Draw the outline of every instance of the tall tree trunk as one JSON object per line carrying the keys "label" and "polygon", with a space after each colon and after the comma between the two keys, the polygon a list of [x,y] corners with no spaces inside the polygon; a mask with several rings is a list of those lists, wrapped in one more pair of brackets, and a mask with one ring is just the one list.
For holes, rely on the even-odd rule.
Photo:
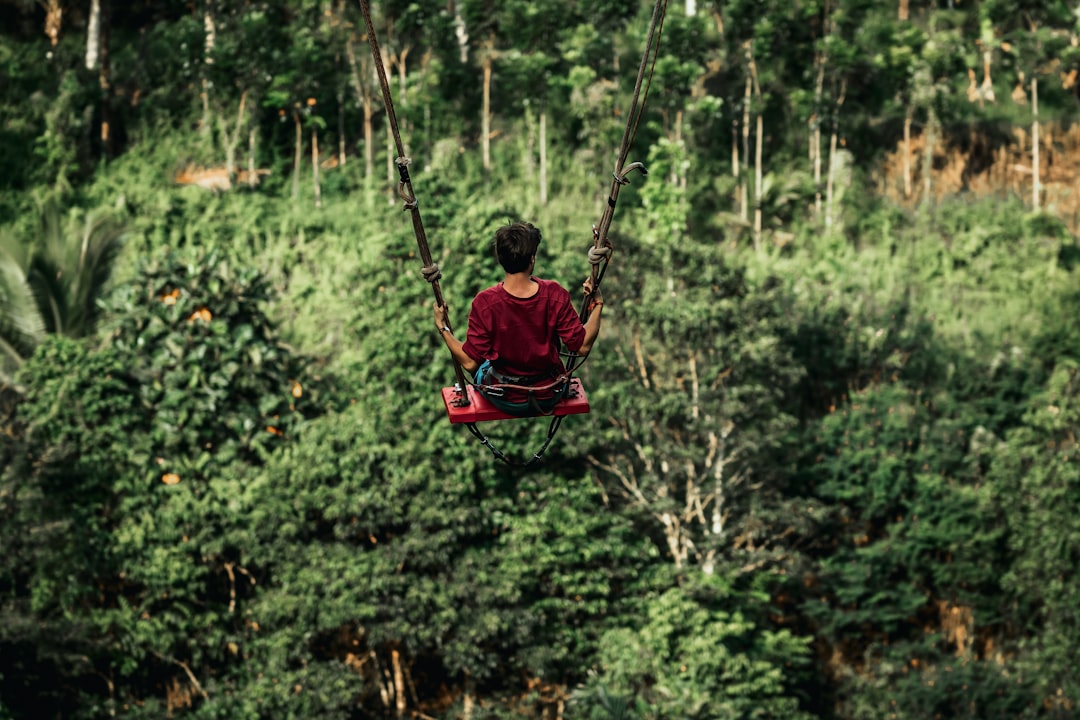
{"label": "tall tree trunk", "polygon": [[[231,188],[235,185],[236,177],[236,152],[240,139],[240,133],[244,123],[245,115],[245,106],[247,93],[246,89],[242,94],[240,99],[235,126],[232,133],[227,132],[223,133],[225,142],[226,160],[226,174]],[[224,126],[224,119],[222,123]]]}
{"label": "tall tree trunk", "polygon": [[687,17],[691,17],[695,16],[697,11],[697,7],[696,0],[686,0],[685,5],[685,13]]}
{"label": "tall tree trunk", "polygon": [[820,223],[822,216],[822,194],[821,190],[822,170],[822,166],[820,114],[815,113],[811,135],[810,152],[813,165],[813,176],[815,192],[815,200],[814,204],[816,221]]}
{"label": "tall tree trunk", "polygon": [[396,181],[397,183],[396,165],[395,161],[396,157],[396,144],[393,133],[393,129],[388,119],[386,124],[387,158],[387,181],[390,189],[389,194],[389,200],[391,204],[397,202]]}
{"label": "tall tree trunk", "polygon": [[374,154],[373,121],[374,109],[372,103],[368,101],[363,108],[363,125],[365,152],[365,179],[372,180],[374,176]]}
{"label": "tall tree trunk", "polygon": [[292,113],[295,127],[294,166],[292,187],[292,191],[291,195],[294,200],[299,197],[300,179],[300,170],[302,162],[302,125],[300,115],[295,108]]}
{"label": "tall tree trunk", "polygon": [[340,89],[337,96],[338,104],[338,166],[344,168],[347,160],[346,151],[345,114],[344,105],[344,92]]}
{"label": "tall tree trunk", "polygon": [[826,198],[825,225],[827,229],[832,227],[834,212],[834,195],[837,158],[838,132],[840,111],[846,95],[846,78],[841,83],[840,91],[835,104],[830,141],[830,152],[828,172]]}
{"label": "tall tree trunk", "polygon": [[350,66],[353,85],[362,109],[363,115],[364,154],[365,160],[365,179],[370,181],[373,177],[374,167],[373,130],[374,101],[372,92],[368,85],[363,82],[363,76],[366,72],[366,67],[362,67],[356,56],[354,44],[351,37],[346,40],[346,51]]}
{"label": "tall tree trunk", "polygon": [[[813,172],[815,192],[815,218],[819,224],[822,219],[822,177],[821,124],[824,80],[828,56],[824,50],[819,49],[815,54],[816,75],[815,79],[814,110],[810,149],[813,166]],[[830,7],[827,3],[825,10],[825,25],[823,34],[827,39],[831,33],[831,21]]]}
{"label": "tall tree trunk", "polygon": [[205,36],[204,43],[203,75],[201,83],[202,87],[201,97],[203,114],[200,124],[200,130],[204,133],[211,132],[210,102],[209,98],[210,82],[207,76],[209,66],[213,64],[213,51],[216,44],[216,25],[213,10],[213,0],[206,0],[203,19]]}
{"label": "tall tree trunk", "polygon": [[482,164],[485,175],[490,172],[491,167],[490,152],[490,121],[491,117],[490,102],[493,60],[492,59],[494,40],[489,41],[488,50],[485,54],[483,62],[482,122],[481,127],[482,157]]}
{"label": "tall tree trunk", "polygon": [[1037,77],[1033,74],[1031,82],[1032,110],[1033,117],[1032,124],[1032,156],[1033,186],[1032,203],[1034,211],[1040,211],[1040,197],[1041,193],[1040,172],[1040,156],[1039,152],[1040,134],[1040,126],[1038,112],[1038,94]]}
{"label": "tall tree trunk", "polygon": [[763,148],[763,114],[760,109],[757,111],[756,126],[755,151],[755,203],[754,236],[755,250],[760,252],[762,241],[762,229],[763,213],[762,206],[763,164],[762,160]]}
{"label": "tall tree trunk", "polygon": [[762,95],[755,63],[752,43],[748,43],[747,48],[749,68],[753,84],[754,92],[758,107],[755,108],[756,120],[755,143],[755,192],[754,241],[755,251],[760,252],[762,237],[762,201],[763,167],[762,157],[763,151],[763,118]]}
{"label": "tall tree trunk", "polygon": [[822,173],[821,150],[821,136],[819,116],[815,115],[811,132],[810,143],[810,157],[813,167],[812,171],[815,191],[814,210],[815,220],[820,223],[822,216],[822,202],[821,181]]}
{"label": "tall tree trunk", "polygon": [[464,679],[463,698],[463,720],[472,720],[475,703],[475,684],[470,674],[466,670]]}
{"label": "tall tree trunk", "polygon": [[[747,72],[743,105],[742,128],[742,157],[748,163],[749,152],[750,110],[752,99],[752,81],[748,67]],[[744,223],[749,223],[749,195],[747,181],[744,175],[740,188],[740,198],[741,202],[740,215]]]}
{"label": "tall tree trunk", "polygon": [[540,194],[540,202],[541,206],[546,206],[548,201],[547,157],[547,114],[546,108],[541,110],[539,120],[539,172]]}
{"label": "tall tree trunk", "polygon": [[898,15],[898,19],[902,21],[907,21],[909,18],[909,0],[899,0]]}
{"label": "tall tree trunk", "polygon": [[928,108],[927,126],[925,132],[925,144],[923,158],[923,172],[924,190],[923,203],[928,206],[933,203],[933,185],[932,181],[933,155],[937,139],[937,115],[932,103]]}
{"label": "tall tree trunk", "polygon": [[538,121],[534,116],[530,105],[526,105],[524,109],[525,137],[521,160],[522,166],[521,171],[526,180],[530,182],[534,181],[536,177],[536,150],[538,130]]}
{"label": "tall tree trunk", "polygon": [[258,178],[256,172],[256,156],[257,134],[257,125],[254,123],[249,124],[248,143],[248,176],[247,180],[249,187],[254,187],[258,182]]}
{"label": "tall tree trunk", "polygon": [[469,37],[466,24],[455,4],[451,3],[453,6],[450,11],[453,15],[454,21],[455,36],[457,40],[459,51],[460,62],[465,65],[468,61],[469,43]]}
{"label": "tall tree trunk", "polygon": [[98,42],[99,86],[101,94],[101,119],[100,138],[102,145],[102,151],[105,157],[113,157],[113,135],[111,131],[111,59],[109,51],[110,8],[108,0],[100,0],[98,9],[99,17]]}
{"label": "tall tree trunk", "polygon": [[315,204],[316,208],[322,208],[321,197],[321,188],[319,170],[319,164],[320,158],[318,144],[318,127],[313,125],[312,130],[312,142],[311,153]]}
{"label": "tall tree trunk", "polygon": [[[399,96],[401,107],[404,109],[408,107],[407,79],[407,57],[411,50],[411,47],[405,47],[399,51],[396,62],[398,71],[399,89]],[[402,126],[405,128],[404,118],[402,118]]]}
{"label": "tall tree trunk", "polygon": [[903,129],[903,140],[904,144],[903,155],[903,172],[904,194],[904,199],[910,199],[912,192],[911,153],[911,130],[913,117],[910,105],[908,105],[905,113],[905,117]]}
{"label": "tall tree trunk", "polygon": [[395,693],[395,704],[396,714],[399,718],[404,716],[407,704],[406,700],[405,685],[400,652],[398,649],[393,649],[392,654],[393,680]]}
{"label": "tall tree trunk", "polygon": [[[681,145],[684,114],[681,109],[676,112],[674,128],[674,141],[677,147]],[[673,186],[681,188],[685,188],[686,177],[680,173],[682,168],[677,165],[673,165],[671,181]]]}
{"label": "tall tree trunk", "polygon": [[736,205],[741,207],[744,203],[743,198],[744,196],[742,184],[740,164],[739,141],[739,132],[738,121],[733,113],[731,124],[731,151],[732,173],[735,184],[735,196],[734,200]]}
{"label": "tall tree trunk", "polygon": [[[62,28],[63,7],[60,0],[39,0],[39,4],[43,7],[46,13],[44,28],[45,35],[49,38],[51,47],[56,48],[60,32]],[[88,66],[88,70],[93,68]],[[50,52],[49,57],[52,56]]]}
{"label": "tall tree trunk", "polygon": [[88,22],[87,47],[86,52],[85,65],[88,70],[93,70],[97,68],[99,58],[101,23],[101,0],[91,0]]}
{"label": "tall tree trunk", "polygon": [[[396,154],[396,145],[391,124],[389,120],[389,111],[386,115],[386,168],[389,191],[388,198],[392,205],[396,200],[396,166],[395,162]],[[393,65],[392,58],[387,56],[383,70],[384,76],[389,84],[393,71]],[[377,76],[374,84],[378,84]]]}

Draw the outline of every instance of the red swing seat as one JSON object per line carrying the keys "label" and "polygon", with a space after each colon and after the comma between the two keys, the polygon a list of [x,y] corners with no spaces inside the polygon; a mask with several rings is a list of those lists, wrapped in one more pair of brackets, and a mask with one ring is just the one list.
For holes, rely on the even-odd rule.
{"label": "red swing seat", "polygon": [[[457,387],[447,387],[442,389],[442,396],[451,424],[516,419],[541,416],[536,412],[520,415],[506,413],[495,406],[478,390],[471,384],[465,388],[469,402],[467,405],[461,404],[462,394]],[[589,413],[590,409],[589,402],[579,378],[572,378],[565,395],[555,406],[551,415],[558,416]]]}

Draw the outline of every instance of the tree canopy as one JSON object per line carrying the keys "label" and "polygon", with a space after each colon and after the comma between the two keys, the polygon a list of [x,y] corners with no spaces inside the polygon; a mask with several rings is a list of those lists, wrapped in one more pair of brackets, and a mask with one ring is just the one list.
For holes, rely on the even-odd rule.
{"label": "tree canopy", "polygon": [[[544,462],[526,472],[502,464],[445,416],[438,390],[456,377],[442,341],[431,329],[431,295],[398,190],[395,149],[359,3],[331,0],[144,2],[17,0],[0,5],[0,469],[0,718],[523,718],[551,720],[797,718],[1070,718],[1077,709],[1077,416],[1080,135],[1080,16],[1070,2],[686,1],[668,4],[642,122],[630,155],[648,168],[619,195],[602,333],[582,371],[592,413],[568,418]],[[489,239],[506,222],[529,220],[544,230],[536,271],[578,293],[596,220],[602,216],[654,3],[598,0],[372,2],[372,13],[419,204],[451,315],[463,334],[470,297],[502,278]],[[537,448],[548,423],[518,419],[484,428],[503,449]]]}

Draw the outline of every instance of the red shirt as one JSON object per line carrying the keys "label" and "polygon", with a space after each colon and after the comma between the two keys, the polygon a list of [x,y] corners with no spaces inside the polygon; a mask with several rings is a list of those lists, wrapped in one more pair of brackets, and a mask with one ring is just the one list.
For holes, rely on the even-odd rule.
{"label": "red shirt", "polygon": [[515,297],[505,290],[502,283],[482,291],[474,298],[469,316],[467,336],[463,348],[465,353],[478,362],[490,360],[497,371],[507,375],[537,375],[556,367],[562,369],[557,340],[561,339],[570,351],[576,352],[584,342],[585,330],[572,304],[569,292],[556,282],[533,277],[539,287],[533,296],[526,298]]}

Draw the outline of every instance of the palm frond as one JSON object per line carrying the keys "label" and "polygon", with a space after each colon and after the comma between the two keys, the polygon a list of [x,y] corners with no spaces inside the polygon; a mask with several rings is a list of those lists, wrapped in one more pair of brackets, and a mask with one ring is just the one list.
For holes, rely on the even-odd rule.
{"label": "palm frond", "polygon": [[107,215],[91,214],[85,218],[77,217],[65,224],[54,204],[46,203],[41,208],[42,215],[36,247],[39,251],[33,254],[28,274],[44,316],[49,331],[74,337],[82,337],[92,332],[98,316],[97,301],[109,281],[114,263],[119,254],[125,229],[120,223]]}
{"label": "palm frond", "polygon": [[69,329],[70,334],[83,335],[91,331],[96,323],[99,309],[97,303],[109,281],[116,261],[120,253],[126,229],[122,224],[107,216],[92,216],[87,218],[80,241],[79,259],[75,275],[75,280],[69,292],[69,308],[74,312]]}
{"label": "palm frond", "polygon": [[18,260],[0,247],[0,354],[6,359],[8,367],[21,365],[46,335],[46,326],[28,277]]}

